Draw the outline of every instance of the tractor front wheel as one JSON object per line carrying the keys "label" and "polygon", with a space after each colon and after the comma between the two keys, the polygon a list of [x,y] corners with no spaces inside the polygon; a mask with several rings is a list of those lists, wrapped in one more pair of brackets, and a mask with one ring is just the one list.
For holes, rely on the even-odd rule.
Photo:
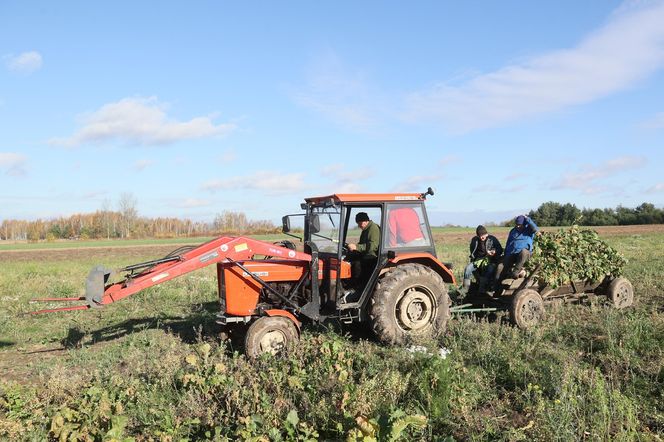
{"label": "tractor front wheel", "polygon": [[620,309],[628,307],[632,305],[634,296],[631,282],[627,279],[623,277],[620,277],[613,280],[609,285],[607,293],[608,298],[614,307]]}
{"label": "tractor front wheel", "polygon": [[257,357],[264,353],[269,353],[274,355],[279,354],[288,348],[293,346],[299,339],[297,329],[293,321],[285,317],[279,316],[265,316],[258,319],[251,324],[247,332],[245,339],[245,353],[251,358]]}
{"label": "tractor front wheel", "polygon": [[389,344],[402,344],[415,337],[429,336],[434,337],[445,331],[449,317],[449,309],[447,289],[440,275],[430,268],[419,264],[403,264],[393,269],[380,280],[371,298],[370,315],[373,331],[382,342]]}
{"label": "tractor front wheel", "polygon": [[532,289],[525,289],[517,291],[512,300],[510,308],[510,317],[513,323],[518,327],[522,329],[527,329],[533,327],[543,319],[544,315],[544,304],[542,298],[538,292]]}

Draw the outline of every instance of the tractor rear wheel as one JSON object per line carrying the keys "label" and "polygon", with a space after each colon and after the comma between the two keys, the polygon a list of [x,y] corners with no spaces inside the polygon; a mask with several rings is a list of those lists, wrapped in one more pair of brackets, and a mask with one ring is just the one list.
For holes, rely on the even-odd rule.
{"label": "tractor rear wheel", "polygon": [[279,354],[295,344],[299,339],[297,329],[293,321],[285,317],[279,316],[265,316],[258,319],[251,324],[247,332],[245,339],[245,352],[249,358],[253,358],[257,357],[264,353],[269,353],[274,355]]}
{"label": "tractor rear wheel", "polygon": [[440,275],[430,268],[419,264],[403,264],[393,269],[382,278],[377,285],[372,296],[369,313],[373,331],[382,342],[389,344],[402,344],[415,337],[436,336],[445,331],[450,314],[449,309],[447,289]]}
{"label": "tractor rear wheel", "polygon": [[544,318],[544,305],[543,300],[539,293],[531,288],[517,291],[512,300],[510,307],[510,318],[515,325],[522,329],[527,329],[533,327]]}
{"label": "tractor rear wheel", "polygon": [[607,297],[611,302],[614,307],[620,309],[628,307],[632,305],[634,296],[631,282],[627,279],[623,277],[620,277],[613,280],[609,285],[607,293]]}

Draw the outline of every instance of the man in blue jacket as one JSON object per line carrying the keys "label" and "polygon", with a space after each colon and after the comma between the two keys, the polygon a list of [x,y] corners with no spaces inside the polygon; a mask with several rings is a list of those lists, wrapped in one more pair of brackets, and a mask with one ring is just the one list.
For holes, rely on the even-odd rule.
{"label": "man in blue jacket", "polygon": [[533,242],[534,236],[540,234],[539,229],[533,220],[528,217],[523,215],[518,215],[515,220],[516,225],[509,233],[504,253],[505,253],[502,263],[499,264],[496,273],[496,286],[502,280],[508,277],[517,278],[525,276],[524,265],[531,256],[533,249]]}

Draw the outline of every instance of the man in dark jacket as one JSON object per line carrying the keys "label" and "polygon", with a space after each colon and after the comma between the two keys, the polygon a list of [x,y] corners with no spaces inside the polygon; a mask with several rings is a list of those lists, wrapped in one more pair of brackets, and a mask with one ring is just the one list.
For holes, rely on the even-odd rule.
{"label": "man in dark jacket", "polygon": [[372,221],[365,212],[358,212],[354,220],[362,230],[358,243],[347,245],[350,251],[349,258],[351,263],[352,277],[355,287],[359,289],[363,288],[368,281],[373,270],[376,266],[380,241],[380,227]]}
{"label": "man in dark jacket", "polygon": [[533,249],[533,242],[534,236],[540,234],[539,229],[533,220],[528,217],[523,215],[518,215],[515,220],[515,226],[509,233],[505,249],[505,255],[502,262],[498,266],[496,280],[497,283],[508,277],[517,278],[525,276],[524,265],[531,256]]}
{"label": "man in dark jacket", "polygon": [[[476,228],[476,236],[473,237],[470,243],[470,261],[464,271],[463,289],[467,294],[474,273],[477,269],[482,274],[482,278],[486,281],[492,281],[497,263],[503,252],[503,248],[498,239],[494,236],[489,234],[484,226],[480,225]],[[484,285],[480,283],[480,291],[484,291]]]}

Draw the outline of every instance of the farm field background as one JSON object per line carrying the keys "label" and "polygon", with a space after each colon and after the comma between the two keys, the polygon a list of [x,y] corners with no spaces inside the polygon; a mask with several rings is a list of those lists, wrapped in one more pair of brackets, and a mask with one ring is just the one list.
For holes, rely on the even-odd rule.
{"label": "farm field background", "polygon": [[[435,342],[422,342],[429,353],[379,345],[365,329],[305,328],[300,346],[286,358],[265,357],[252,363],[238,353],[235,343],[220,343],[216,335],[217,288],[214,267],[171,281],[100,310],[35,316],[23,315],[39,306],[27,302],[34,297],[79,296],[89,269],[98,264],[114,268],[162,256],[180,245],[198,243],[206,239],[70,243],[0,244],[0,438],[26,440],[50,438],[65,440],[207,440],[344,440],[361,440],[362,430],[379,432],[382,441],[392,436],[406,440],[445,440],[446,436],[464,440],[634,440],[662,440],[664,425],[664,225],[596,228],[601,237],[629,259],[625,274],[634,284],[635,306],[624,311],[613,310],[600,298],[583,305],[568,305],[549,311],[544,324],[527,333],[510,326],[504,314],[477,317],[457,316],[450,322],[447,333]],[[439,259],[454,263],[458,279],[467,260],[467,247],[474,229],[434,228]],[[489,228],[504,243],[508,228]],[[437,355],[442,347],[449,352],[444,359]],[[257,237],[272,241],[281,235]]]}

